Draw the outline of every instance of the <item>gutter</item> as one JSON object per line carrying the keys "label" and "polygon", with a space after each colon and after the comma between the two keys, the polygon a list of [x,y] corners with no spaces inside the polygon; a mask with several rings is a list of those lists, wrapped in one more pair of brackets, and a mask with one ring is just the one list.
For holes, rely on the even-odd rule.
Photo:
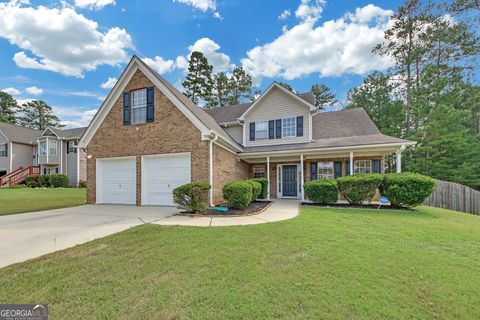
{"label": "gutter", "polygon": [[211,130],[209,133],[208,138],[210,139],[209,144],[209,182],[211,187],[209,191],[210,201],[210,205],[213,206],[213,155],[213,144],[217,141],[219,137],[217,133],[215,131]]}

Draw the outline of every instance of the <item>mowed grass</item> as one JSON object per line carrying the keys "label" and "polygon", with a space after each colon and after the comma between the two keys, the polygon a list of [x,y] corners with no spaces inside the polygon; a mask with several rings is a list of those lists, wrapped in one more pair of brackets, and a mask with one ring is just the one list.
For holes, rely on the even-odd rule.
{"label": "mowed grass", "polygon": [[260,225],[222,228],[168,227],[145,225],[35,260],[0,269],[0,302],[5,303],[48,303],[51,319],[330,319],[480,319],[480,217],[446,210],[422,207],[413,212],[380,210],[330,209],[303,207],[301,215],[293,220]]}
{"label": "mowed grass", "polygon": [[6,215],[20,213],[53,209],[74,206],[82,204],[85,204],[86,190],[79,188],[55,189],[43,189],[19,188],[17,189],[0,189],[0,215]]}

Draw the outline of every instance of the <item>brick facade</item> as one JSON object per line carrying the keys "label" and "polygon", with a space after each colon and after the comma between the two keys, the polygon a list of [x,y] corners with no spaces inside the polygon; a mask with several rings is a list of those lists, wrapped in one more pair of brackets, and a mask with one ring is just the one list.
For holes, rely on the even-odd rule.
{"label": "brick facade", "polygon": [[[137,206],[141,201],[141,156],[143,155],[191,152],[192,181],[209,181],[209,162],[208,141],[202,141],[200,131],[156,86],[154,90],[155,121],[151,123],[125,126],[123,124],[123,97],[120,96],[88,145],[86,151],[90,157],[87,163],[87,203],[95,203],[96,199],[96,158],[103,158],[129,156],[136,156],[137,166]],[[141,71],[137,70],[125,90],[130,91],[153,86],[153,84]]]}

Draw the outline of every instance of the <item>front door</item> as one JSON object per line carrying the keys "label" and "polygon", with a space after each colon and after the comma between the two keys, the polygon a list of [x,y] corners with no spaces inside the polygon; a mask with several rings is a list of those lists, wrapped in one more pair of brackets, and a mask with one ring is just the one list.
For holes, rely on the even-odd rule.
{"label": "front door", "polygon": [[282,190],[283,190],[282,195],[286,197],[296,197],[297,195],[297,165],[283,165],[282,168],[282,179],[283,177]]}

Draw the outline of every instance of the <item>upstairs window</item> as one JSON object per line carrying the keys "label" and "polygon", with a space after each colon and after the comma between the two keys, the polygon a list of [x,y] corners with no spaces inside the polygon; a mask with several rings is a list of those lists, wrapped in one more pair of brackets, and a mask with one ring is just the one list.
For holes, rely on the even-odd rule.
{"label": "upstairs window", "polygon": [[73,140],[75,141],[67,141],[68,147],[68,152],[71,153],[77,153],[78,140]]}
{"label": "upstairs window", "polygon": [[0,157],[6,157],[8,156],[7,147],[8,149],[7,144],[7,143],[3,144],[0,144]]}
{"label": "upstairs window", "polygon": [[254,179],[259,178],[265,178],[266,176],[266,172],[265,165],[254,165],[253,168],[253,177]]}
{"label": "upstairs window", "polygon": [[56,156],[57,154],[57,141],[55,140],[49,140],[49,155]]}
{"label": "upstairs window", "polygon": [[333,179],[334,177],[334,163],[332,162],[318,162],[317,167],[318,165],[317,175],[317,179]]}
{"label": "upstairs window", "polygon": [[290,117],[292,118],[286,118],[282,119],[282,138],[295,137],[296,137],[296,118],[294,117]]}
{"label": "upstairs window", "polygon": [[46,141],[41,141],[39,145],[39,155],[41,156],[45,156],[46,154]]}
{"label": "upstairs window", "polygon": [[132,93],[133,109],[133,119],[132,119],[134,124],[139,124],[146,123],[147,113],[147,93],[146,89],[142,89],[142,90],[133,91]]}
{"label": "upstairs window", "polygon": [[255,139],[258,140],[263,139],[267,139],[268,137],[268,121],[261,121],[255,123]]}
{"label": "upstairs window", "polygon": [[354,172],[355,174],[359,173],[364,174],[368,173],[372,173],[372,161],[370,160],[356,160],[354,163]]}

